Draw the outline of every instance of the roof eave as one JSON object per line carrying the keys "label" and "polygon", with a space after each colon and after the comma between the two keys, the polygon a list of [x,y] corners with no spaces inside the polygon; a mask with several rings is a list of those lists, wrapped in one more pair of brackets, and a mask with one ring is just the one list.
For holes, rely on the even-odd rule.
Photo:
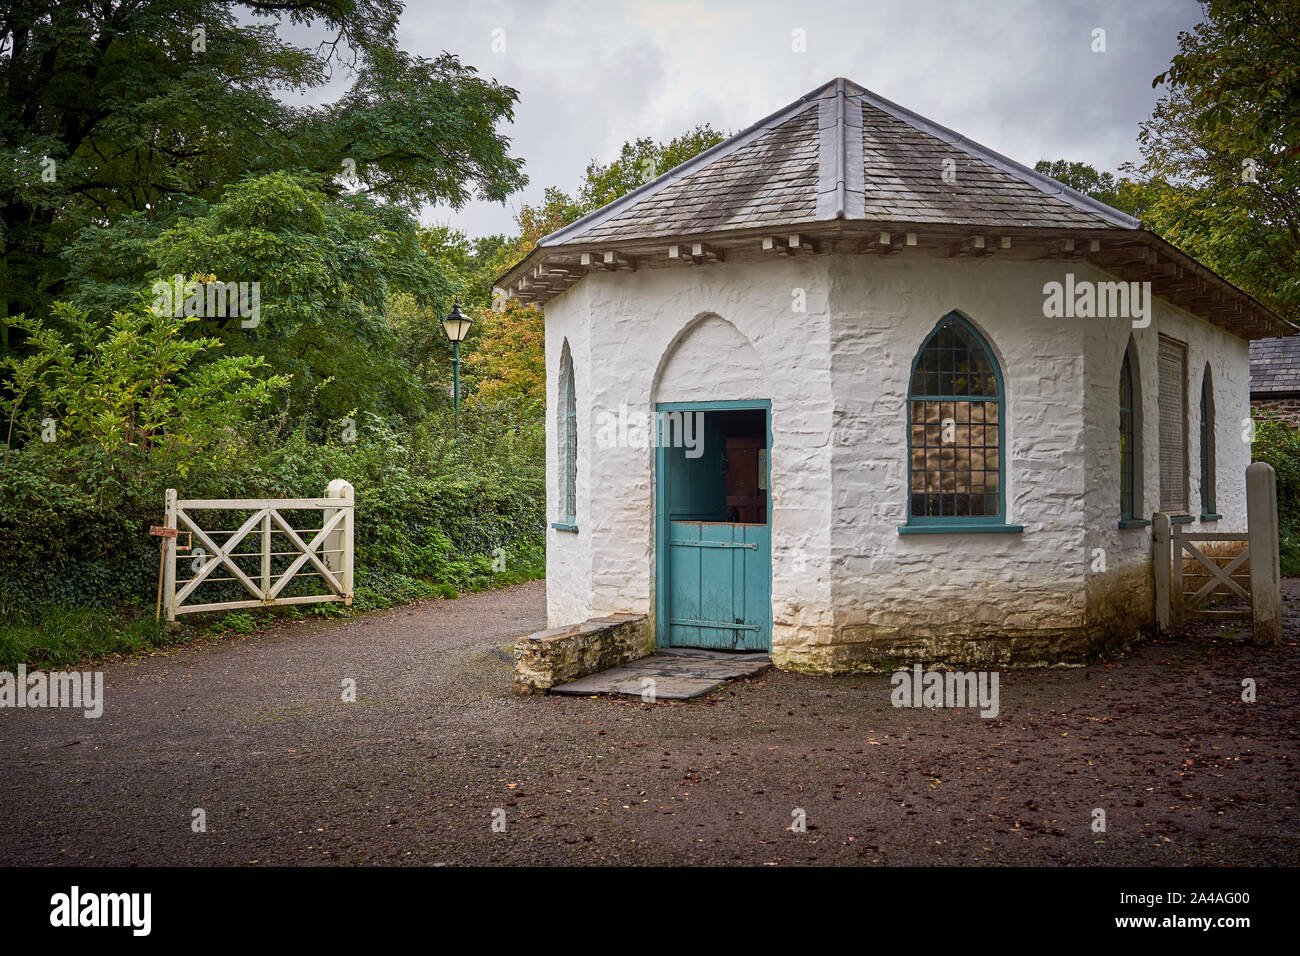
{"label": "roof eave", "polygon": [[1279,315],[1243,289],[1194,257],[1180,249],[1152,230],[1143,227],[1140,234],[1153,240],[1152,244],[1160,247],[1163,252],[1171,258],[1182,259],[1194,269],[1205,273],[1223,286],[1232,294],[1242,299],[1252,308],[1258,311],[1265,320],[1276,327],[1276,336],[1264,337],[1286,337],[1300,332],[1300,327]]}

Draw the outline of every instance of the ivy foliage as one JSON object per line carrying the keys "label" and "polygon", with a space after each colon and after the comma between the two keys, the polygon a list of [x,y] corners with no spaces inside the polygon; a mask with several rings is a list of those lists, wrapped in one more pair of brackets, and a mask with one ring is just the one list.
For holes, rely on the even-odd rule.
{"label": "ivy foliage", "polygon": [[1300,430],[1257,410],[1254,414],[1255,428],[1252,458],[1272,465],[1276,473],[1280,556],[1283,576],[1300,576]]}

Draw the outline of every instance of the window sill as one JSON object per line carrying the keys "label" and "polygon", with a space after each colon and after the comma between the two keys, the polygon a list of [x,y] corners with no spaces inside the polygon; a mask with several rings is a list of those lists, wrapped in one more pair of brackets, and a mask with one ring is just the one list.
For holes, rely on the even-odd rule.
{"label": "window sill", "polygon": [[913,524],[898,526],[896,531],[901,535],[928,534],[1002,533],[1018,534],[1023,532],[1023,526],[998,523],[970,523],[955,521],[951,523],[933,524]]}
{"label": "window sill", "polygon": [[556,522],[550,526],[554,529],[563,532],[577,534],[579,530],[576,524]]}
{"label": "window sill", "polygon": [[1203,522],[1210,521],[1217,521],[1222,519],[1222,514],[1203,512],[1200,516],[1200,520]]}
{"label": "window sill", "polygon": [[1144,519],[1133,519],[1121,519],[1118,523],[1118,528],[1122,530],[1124,529],[1141,528],[1151,526],[1151,521]]}
{"label": "window sill", "polygon": [[1186,513],[1182,514],[1170,514],[1170,520],[1172,524],[1182,524],[1191,523],[1194,519],[1193,515]]}

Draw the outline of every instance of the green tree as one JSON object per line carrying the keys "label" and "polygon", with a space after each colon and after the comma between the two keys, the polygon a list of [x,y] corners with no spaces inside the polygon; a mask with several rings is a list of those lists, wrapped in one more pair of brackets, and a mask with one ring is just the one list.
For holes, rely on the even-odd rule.
{"label": "green tree", "polygon": [[486,308],[479,312],[480,332],[476,346],[468,357],[468,366],[474,377],[476,387],[469,405],[510,402],[527,415],[541,415],[545,407],[544,314],[535,306],[524,306],[512,301],[499,313]]}
{"label": "green tree", "polygon": [[36,321],[17,316],[6,321],[27,331],[33,354],[22,360],[10,358],[0,361],[29,392],[35,392],[37,412],[22,420],[22,394],[8,400],[8,419],[28,434],[49,427],[47,441],[28,443],[27,452],[34,455],[70,449],[84,453],[71,468],[75,477],[88,490],[102,492],[112,475],[121,480],[140,477],[148,459],[165,456],[183,475],[190,460],[205,453],[248,413],[264,407],[287,382],[286,377],[266,375],[264,359],[256,356],[222,356],[207,362],[197,361],[204,352],[220,348],[219,339],[192,335],[186,327],[194,321],[155,310],[148,299],[139,299],[132,308],[115,313],[107,323],[64,303],[56,303],[53,311],[67,335]]}
{"label": "green tree", "polygon": [[650,137],[624,143],[617,159],[606,165],[591,162],[579,191],[579,202],[585,214],[607,204],[726,139],[726,134],[713,130],[709,124],[702,124],[666,142],[655,143]]}
{"label": "green tree", "polygon": [[291,397],[295,408],[319,421],[339,419],[356,409],[374,414],[417,415],[422,406],[418,383],[401,359],[398,344],[385,315],[389,291],[404,292],[425,305],[449,298],[450,289],[435,262],[421,249],[416,228],[403,210],[357,195],[329,196],[316,177],[276,173],[234,183],[205,215],[181,219],[150,246],[160,276],[204,274],[221,283],[259,282],[260,315],[248,318],[204,315],[195,327],[202,334],[220,339],[226,354],[263,356],[270,370],[292,377]]}
{"label": "green tree", "polygon": [[1278,511],[1280,556],[1283,576],[1300,575],[1300,430],[1259,410],[1253,410],[1256,428],[1252,448],[1252,460],[1267,462],[1275,468]]}
{"label": "green tree", "polygon": [[1300,0],[1275,0],[1266,5],[1248,0],[1206,0],[1204,21],[1179,35],[1179,49],[1168,70],[1155,78],[1153,85],[1167,86],[1139,137],[1148,202],[1144,217],[1153,229],[1248,290],[1287,318],[1300,318]]}
{"label": "green tree", "polygon": [[[51,300],[68,297],[68,259],[57,254],[90,228],[92,244],[115,238],[112,253],[95,256],[77,278],[128,286],[138,277],[143,247],[182,215],[199,216],[234,182],[283,170],[320,173],[336,192],[346,185],[382,204],[405,206],[446,203],[456,207],[475,195],[499,201],[524,183],[521,160],[510,157],[497,125],[512,119],[516,91],[484,78],[450,54],[424,60],[397,49],[396,26],[402,7],[396,0],[305,0],[301,2],[193,0],[109,3],[95,0],[11,0],[0,5],[0,314],[42,315]],[[319,87],[338,70],[351,70],[355,82],[337,102],[321,106],[294,105],[294,97]],[[300,48],[284,37],[283,26],[324,26],[333,38],[314,49]]]}

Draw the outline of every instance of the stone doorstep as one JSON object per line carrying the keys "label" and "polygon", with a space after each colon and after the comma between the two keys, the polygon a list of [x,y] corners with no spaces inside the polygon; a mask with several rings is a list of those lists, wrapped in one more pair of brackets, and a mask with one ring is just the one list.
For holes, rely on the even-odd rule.
{"label": "stone doorstep", "polygon": [[770,661],[770,654],[765,651],[756,652],[722,651],[699,648],[658,648],[655,653],[661,655],[669,656],[703,658],[734,661]]}
{"label": "stone doorstep", "polygon": [[582,625],[569,625],[549,629],[528,635],[525,639],[529,641],[546,641],[568,636],[573,636],[581,633],[580,629]]}
{"label": "stone doorstep", "polygon": [[552,628],[519,638],[515,644],[515,692],[522,694],[544,693],[557,684],[589,675],[601,668],[610,668],[652,653],[653,640],[648,633],[648,616],[629,613],[614,613],[576,623]]}
{"label": "stone doorstep", "polygon": [[522,639],[531,642],[555,641],[563,638],[581,636],[608,630],[629,622],[638,620],[641,616],[629,614],[620,614],[607,617],[591,619],[572,625],[561,626],[528,635]]}
{"label": "stone doorstep", "polygon": [[737,678],[756,675],[772,666],[768,654],[719,654],[715,652],[707,656],[658,652],[651,656],[550,688],[550,693],[580,696],[603,694],[618,694],[641,697],[646,689],[642,682],[649,677],[654,680],[655,697],[659,699],[689,699],[703,695]]}
{"label": "stone doorstep", "polygon": [[760,661],[731,661],[654,655],[622,665],[630,669],[646,673],[641,676],[654,676],[659,675],[692,678],[720,678],[729,680],[755,673],[769,666],[771,662],[766,656]]}

